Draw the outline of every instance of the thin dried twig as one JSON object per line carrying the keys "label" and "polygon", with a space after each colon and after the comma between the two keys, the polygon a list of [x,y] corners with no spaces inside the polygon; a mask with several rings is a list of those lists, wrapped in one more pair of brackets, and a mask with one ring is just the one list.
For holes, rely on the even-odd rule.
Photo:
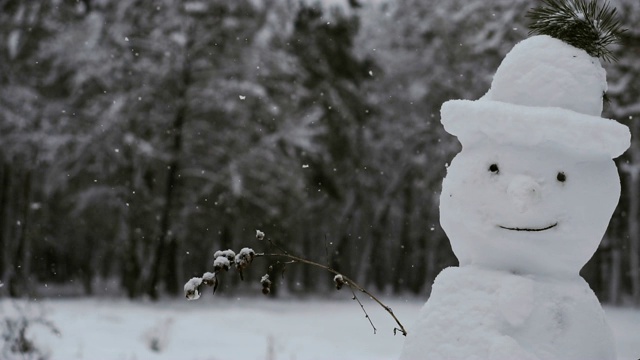
{"label": "thin dried twig", "polygon": [[[300,263],[309,265],[323,269],[335,275],[334,281],[338,290],[345,284],[349,286],[353,295],[353,299],[358,302],[370,323],[373,328],[375,334],[377,330],[365,308],[356,295],[356,291],[366,294],[371,299],[380,305],[395,321],[398,326],[394,328],[394,335],[399,332],[406,337],[407,331],[395,315],[391,308],[383,303],[375,296],[354,281],[329,266],[297,256],[290,254],[282,247],[270,239],[268,239],[269,249],[277,248],[281,253],[256,253],[252,248],[244,248],[237,254],[230,250],[218,251],[214,254],[214,273],[208,272],[204,273],[202,277],[196,277],[192,278],[185,284],[184,288],[185,296],[190,300],[195,300],[200,298],[202,285],[213,286],[214,293],[219,284],[218,273],[230,270],[232,266],[236,268],[242,281],[243,277],[242,271],[249,266],[255,257],[274,257],[278,259],[275,264],[283,264],[282,277],[287,265],[295,263]],[[263,288],[263,293],[266,295],[270,293],[270,282],[268,276],[261,281]],[[257,240],[264,240],[265,234],[257,229],[256,236]],[[273,266],[269,266],[269,272],[273,272]],[[325,240],[325,250],[326,248],[326,238]],[[286,260],[282,261],[277,258]]]}
{"label": "thin dried twig", "polygon": [[375,335],[377,331],[377,330],[370,317],[366,311],[363,305],[358,298],[353,288],[351,286],[350,288],[351,290],[353,295],[352,299],[356,301],[357,301],[365,315],[365,319],[366,317],[369,321],[373,329]]}
{"label": "thin dried twig", "polygon": [[323,269],[335,275],[341,275],[346,283],[354,290],[364,293],[381,306],[395,321],[399,328],[394,328],[394,335],[399,331],[402,335],[407,336],[407,331],[395,315],[392,309],[364,288],[349,278],[345,276],[336,270],[328,266],[309,260],[286,253],[257,253],[255,257],[280,257],[295,261]]}

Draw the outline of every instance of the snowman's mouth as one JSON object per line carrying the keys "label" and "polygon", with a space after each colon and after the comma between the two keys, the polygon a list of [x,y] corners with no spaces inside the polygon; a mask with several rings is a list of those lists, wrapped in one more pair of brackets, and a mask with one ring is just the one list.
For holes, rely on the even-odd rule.
{"label": "snowman's mouth", "polygon": [[557,221],[556,223],[553,224],[549,226],[541,228],[526,228],[512,227],[508,227],[499,225],[497,226],[503,229],[515,231],[519,231],[538,232],[548,230],[558,225]]}

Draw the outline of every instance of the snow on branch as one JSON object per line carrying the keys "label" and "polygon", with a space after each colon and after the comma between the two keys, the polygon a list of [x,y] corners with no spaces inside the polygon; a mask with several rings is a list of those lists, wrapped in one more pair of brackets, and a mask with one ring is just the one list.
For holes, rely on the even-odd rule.
{"label": "snow on branch", "polygon": [[184,291],[187,298],[187,299],[192,300],[196,300],[200,298],[201,294],[201,290],[200,288],[203,282],[203,279],[198,277],[194,277],[189,280],[184,286]]}
{"label": "snow on branch", "polygon": [[[233,266],[239,274],[242,281],[244,280],[243,271],[251,265],[254,259],[262,257],[280,258],[286,260],[286,262],[277,261],[278,264],[291,264],[300,263],[323,269],[335,275],[333,280],[337,290],[341,289],[345,286],[349,287],[352,292],[352,300],[357,301],[373,329],[375,334],[377,330],[356,293],[364,293],[384,309],[395,321],[398,327],[394,328],[394,334],[399,332],[406,337],[407,332],[390,307],[381,302],[378,298],[349,278],[331,267],[291,254],[268,239],[269,247],[274,247],[280,252],[264,253],[256,253],[253,249],[246,247],[241,249],[237,254],[233,250],[216,251],[214,255],[213,272],[206,272],[200,277],[195,277],[189,280],[184,286],[184,292],[187,300],[196,300],[200,298],[202,285],[212,286],[214,294],[219,284],[218,274],[229,271]],[[266,273],[260,280],[263,294],[268,295],[271,291],[271,276]],[[266,237],[264,232],[256,230],[256,240],[263,241]],[[273,271],[273,266],[269,266],[269,271]]]}

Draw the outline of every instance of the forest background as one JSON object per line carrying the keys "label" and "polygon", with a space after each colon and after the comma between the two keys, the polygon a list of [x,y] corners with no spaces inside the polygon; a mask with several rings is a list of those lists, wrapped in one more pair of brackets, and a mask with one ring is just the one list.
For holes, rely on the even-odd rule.
{"label": "forest background", "polygon": [[[21,1],[0,0],[0,261],[1,296],[122,294],[132,298],[181,294],[185,280],[211,270],[214,251],[249,246],[261,252],[267,245],[254,240],[258,228],[291,252],[334,267],[373,291],[391,294],[429,294],[431,282],[442,268],[458,263],[439,224],[438,199],[447,163],[460,148],[456,139],[445,132],[439,122],[439,106],[448,99],[477,99],[486,92],[498,64],[515,43],[527,37],[526,11],[537,2],[520,0],[420,0],[374,1],[212,0],[208,1],[84,0]],[[628,28],[614,52],[619,61],[603,64],[608,73],[608,99],[603,116],[616,119],[632,128],[632,148],[617,160],[623,188],[621,200],[600,248],[582,273],[603,302],[640,306],[640,27],[640,1],[614,0],[621,22]],[[308,294],[326,291],[333,286],[329,273],[298,265],[289,265],[271,293]],[[225,276],[221,286],[227,294],[260,289],[258,280],[270,263],[260,261],[241,282],[237,276]]]}

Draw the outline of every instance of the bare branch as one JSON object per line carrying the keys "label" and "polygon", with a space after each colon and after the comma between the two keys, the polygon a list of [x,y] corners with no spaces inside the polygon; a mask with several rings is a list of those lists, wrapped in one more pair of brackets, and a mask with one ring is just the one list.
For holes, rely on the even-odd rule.
{"label": "bare branch", "polygon": [[351,292],[352,290],[353,297],[352,299],[358,302],[362,310],[365,314],[365,316],[369,321],[373,329],[375,335],[377,331],[377,330],[370,317],[366,311],[363,305],[358,298],[353,288],[350,286]]}
{"label": "bare branch", "polygon": [[388,312],[395,321],[399,328],[394,330],[394,333],[399,330],[402,335],[406,336],[407,332],[390,307],[386,305],[376,297],[364,288],[336,270],[328,266],[309,260],[286,253],[257,253],[255,257],[281,257],[323,269],[335,275],[341,275],[345,281],[351,288],[363,293],[364,293],[377,303],[387,312]]}
{"label": "bare branch", "polygon": [[[353,300],[357,301],[376,334],[377,330],[362,303],[356,295],[356,291],[366,294],[371,299],[380,305],[395,321],[398,327],[394,328],[394,335],[399,331],[402,335],[407,336],[407,331],[395,315],[391,308],[386,305],[363,287],[329,266],[297,256],[290,254],[280,246],[270,239],[267,239],[270,248],[276,248],[282,252],[278,253],[256,253],[252,248],[244,248],[236,255],[232,250],[219,251],[215,253],[214,269],[213,273],[207,272],[200,278],[193,278],[186,283],[184,287],[185,296],[192,301],[200,297],[202,284],[214,287],[214,293],[219,284],[217,277],[218,273],[228,270],[233,263],[242,280],[243,276],[242,270],[246,268],[250,265],[254,258],[263,257],[270,257],[277,258],[276,264],[283,264],[282,277],[287,265],[297,263],[309,265],[325,270],[335,275],[334,281],[338,290],[345,284],[349,286],[353,296]],[[268,295],[270,292],[271,281],[267,273],[261,280],[263,294]],[[257,230],[257,240],[264,240],[264,235],[261,231]],[[273,266],[269,266],[269,272],[273,272]]]}

